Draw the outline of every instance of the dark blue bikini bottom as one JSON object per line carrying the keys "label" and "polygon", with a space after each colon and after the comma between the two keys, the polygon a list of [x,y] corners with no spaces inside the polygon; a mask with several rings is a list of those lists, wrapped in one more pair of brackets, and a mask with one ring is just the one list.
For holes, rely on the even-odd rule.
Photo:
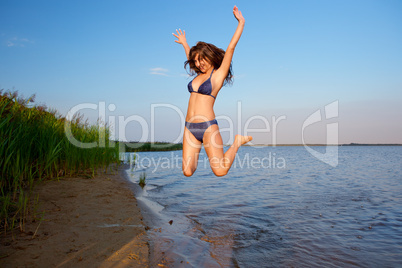
{"label": "dark blue bikini bottom", "polygon": [[198,141],[203,142],[203,137],[205,132],[208,127],[212,125],[217,124],[217,120],[215,119],[208,121],[205,122],[195,123],[184,122],[186,127],[193,135]]}

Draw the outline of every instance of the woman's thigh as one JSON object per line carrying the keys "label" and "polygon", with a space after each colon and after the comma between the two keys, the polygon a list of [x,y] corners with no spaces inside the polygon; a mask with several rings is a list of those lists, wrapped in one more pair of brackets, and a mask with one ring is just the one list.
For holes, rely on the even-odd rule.
{"label": "woman's thigh", "polygon": [[191,176],[197,167],[197,166],[199,155],[200,150],[202,145],[200,141],[198,141],[190,131],[185,127],[183,137],[183,157],[182,161],[183,161],[182,165],[184,174],[190,176]]}
{"label": "woman's thigh", "polygon": [[224,167],[221,165],[223,165],[222,161],[224,161],[223,141],[222,140],[221,134],[220,134],[218,125],[214,124],[209,127],[205,132],[203,140],[205,150],[208,156],[211,167],[213,170],[219,168],[217,169]]}

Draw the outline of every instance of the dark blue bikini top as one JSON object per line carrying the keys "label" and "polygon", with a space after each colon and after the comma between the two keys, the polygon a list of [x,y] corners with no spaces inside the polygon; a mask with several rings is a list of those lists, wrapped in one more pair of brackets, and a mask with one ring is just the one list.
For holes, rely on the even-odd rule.
{"label": "dark blue bikini top", "polygon": [[214,98],[215,99],[216,97],[211,94],[212,90],[212,86],[211,81],[212,74],[214,70],[215,69],[213,69],[210,76],[204,83],[199,86],[198,91],[194,91],[192,85],[193,79],[188,85],[188,90],[191,94],[192,92],[202,94],[204,95],[208,95]]}

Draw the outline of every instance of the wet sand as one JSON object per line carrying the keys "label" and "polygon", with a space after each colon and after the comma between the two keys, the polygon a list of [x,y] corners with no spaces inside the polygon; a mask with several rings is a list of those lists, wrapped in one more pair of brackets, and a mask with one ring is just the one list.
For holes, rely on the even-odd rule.
{"label": "wet sand", "polygon": [[27,221],[23,234],[19,230],[1,236],[0,253],[0,267],[149,267],[149,249],[147,237],[141,213],[131,187],[123,174],[123,167],[118,174],[102,174],[93,179],[77,178],[65,178],[41,183],[34,191],[35,197],[39,194],[39,203],[35,204],[31,203],[31,207],[35,213],[36,219],[31,218]]}

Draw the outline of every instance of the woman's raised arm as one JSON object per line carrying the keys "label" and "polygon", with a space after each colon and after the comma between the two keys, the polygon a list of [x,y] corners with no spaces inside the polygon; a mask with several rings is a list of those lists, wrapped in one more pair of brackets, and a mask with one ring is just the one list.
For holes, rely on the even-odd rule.
{"label": "woman's raised arm", "polygon": [[177,43],[182,44],[186,54],[187,59],[189,59],[189,55],[190,49],[189,45],[188,45],[186,40],[185,31],[180,29],[178,31],[176,28],[177,35],[173,33],[172,34],[179,39],[174,41]]}
{"label": "woman's raised arm", "polygon": [[217,77],[219,82],[223,84],[229,71],[232,59],[235,49],[236,46],[242,34],[245,23],[245,20],[240,10],[235,6],[234,5],[233,12],[233,13],[238,22],[238,25],[234,34],[228,46],[223,59],[222,63],[220,67],[216,72],[215,76]]}

